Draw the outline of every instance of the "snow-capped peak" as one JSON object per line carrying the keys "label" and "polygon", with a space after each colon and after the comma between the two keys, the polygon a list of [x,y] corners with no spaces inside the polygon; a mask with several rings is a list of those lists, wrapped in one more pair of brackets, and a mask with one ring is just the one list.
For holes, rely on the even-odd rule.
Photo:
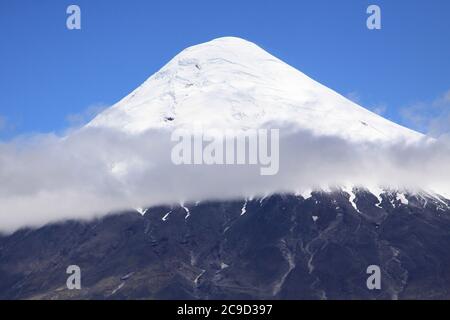
{"label": "snow-capped peak", "polygon": [[185,49],[128,96],[96,117],[88,126],[117,128],[129,133],[139,133],[148,129],[179,127],[193,127],[233,129],[258,128],[268,123],[275,123],[279,126],[286,124],[320,135],[333,135],[353,141],[382,141],[415,140],[420,139],[422,135],[387,120],[363,108],[330,89],[324,86],[250,42],[239,38],[223,37]]}

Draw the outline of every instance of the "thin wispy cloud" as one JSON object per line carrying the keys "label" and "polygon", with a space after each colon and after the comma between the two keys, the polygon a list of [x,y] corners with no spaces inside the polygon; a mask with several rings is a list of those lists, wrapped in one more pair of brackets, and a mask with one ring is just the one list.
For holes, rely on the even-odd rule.
{"label": "thin wispy cloud", "polygon": [[99,114],[110,106],[107,105],[102,103],[98,103],[90,106],[80,112],[76,113],[72,113],[66,116],[66,120],[68,123],[70,127],[80,127],[86,124],[93,119]]}
{"label": "thin wispy cloud", "polygon": [[379,103],[371,105],[368,105],[364,103],[360,93],[359,94],[357,91],[353,91],[345,95],[349,100],[360,105],[363,105],[370,110],[375,113],[379,115],[382,115],[386,113],[387,109],[387,105],[383,103]]}
{"label": "thin wispy cloud", "polygon": [[382,115],[386,113],[387,109],[387,105],[385,104],[380,104],[370,107],[370,110],[379,115]]}
{"label": "thin wispy cloud", "polygon": [[0,115],[0,131],[5,129],[6,127],[7,122],[5,117],[4,117]]}
{"label": "thin wispy cloud", "polygon": [[[14,133],[16,128],[16,123],[12,122],[8,117],[1,115],[0,116],[0,132],[3,136],[5,134],[8,136]],[[0,138],[1,140],[1,136]]]}
{"label": "thin wispy cloud", "polygon": [[362,103],[361,102],[361,97],[359,93],[355,91],[353,91],[345,95],[348,99],[358,104]]}
{"label": "thin wispy cloud", "polygon": [[439,137],[449,136],[450,132],[450,89],[431,101],[423,101],[417,102],[400,110],[400,113],[404,120],[407,124],[420,130],[432,136]]}

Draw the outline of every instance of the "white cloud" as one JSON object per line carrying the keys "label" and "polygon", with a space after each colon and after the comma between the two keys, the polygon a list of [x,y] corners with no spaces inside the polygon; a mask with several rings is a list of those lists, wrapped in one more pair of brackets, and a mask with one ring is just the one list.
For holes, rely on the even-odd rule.
{"label": "white cloud", "polygon": [[346,96],[347,98],[355,103],[360,104],[361,102],[361,98],[359,93],[355,91],[353,91],[349,93]]}
{"label": "white cloud", "polygon": [[9,124],[7,119],[4,116],[0,115],[0,131],[7,130],[9,128]]}
{"label": "white cloud", "polygon": [[7,117],[0,115],[0,133],[6,133],[8,134],[14,132],[16,125],[12,122]]}
{"label": "white cloud", "polygon": [[6,128],[6,118],[0,115],[0,131]]}
{"label": "white cloud", "polygon": [[382,115],[386,113],[387,109],[387,105],[383,103],[380,103],[369,106],[363,103],[360,93],[356,91],[352,91],[346,95],[346,99],[347,98],[353,102],[359,104],[359,105],[363,105],[368,109],[377,114]]}
{"label": "white cloud", "polygon": [[376,105],[370,108],[370,110],[371,110],[375,113],[379,115],[382,115],[386,113],[387,109],[387,105],[383,104],[378,104],[380,105]]}
{"label": "white cloud", "polygon": [[415,127],[430,135],[438,137],[445,136],[450,134],[450,89],[432,101],[427,102],[421,101],[404,108],[402,108],[400,113],[404,120],[406,122],[410,125]]}
{"label": "white cloud", "polygon": [[78,113],[74,113],[67,115],[66,120],[72,128],[73,127],[80,127],[84,125],[90,121],[96,116],[103,111],[109,107],[109,106],[106,105],[102,103],[97,103],[99,104],[94,104],[90,106],[84,110]]}
{"label": "white cloud", "polygon": [[169,131],[149,131],[140,135],[130,135],[110,129],[85,128],[63,138],[52,135],[46,135],[17,139],[12,142],[0,144],[0,231],[9,232],[25,226],[39,226],[45,223],[74,218],[81,219],[90,218],[119,210],[176,202],[243,197],[282,191],[300,192],[315,186],[342,184],[403,186],[449,192],[450,170],[450,146],[441,141],[424,142],[414,145],[401,144],[386,146],[375,144],[353,144],[337,138],[314,136],[304,131],[292,131],[288,126],[280,130],[280,170],[276,176],[260,176],[259,166],[174,166],[170,160],[172,144]]}

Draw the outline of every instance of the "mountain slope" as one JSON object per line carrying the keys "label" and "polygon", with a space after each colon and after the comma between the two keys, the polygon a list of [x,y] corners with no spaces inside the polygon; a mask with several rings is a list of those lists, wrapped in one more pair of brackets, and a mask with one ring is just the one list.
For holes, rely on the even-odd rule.
{"label": "mountain slope", "polygon": [[[46,226],[37,230],[23,230],[7,237],[0,237],[0,299],[275,299],[450,299],[450,258],[448,251],[450,244],[450,202],[428,194],[413,195],[388,191],[380,195],[381,201],[364,189],[353,190],[352,206],[350,193],[337,189],[331,192],[314,192],[309,196],[280,195],[250,200],[188,204],[182,206],[163,206],[149,208],[143,216],[136,212],[128,212],[88,223],[74,222]],[[67,290],[66,285],[66,267],[73,264],[79,265],[82,272],[82,290]],[[365,286],[368,275],[365,271],[369,265],[378,265],[381,269],[381,290],[370,290]]]}
{"label": "mountain slope", "polygon": [[95,118],[88,126],[118,128],[127,132],[138,133],[147,129],[202,126],[208,128],[236,129],[257,128],[268,123],[275,123],[278,127],[293,123],[298,129],[309,130],[318,135],[333,135],[353,141],[412,141],[422,138],[421,134],[393,123],[361,107],[315,81],[265,51],[253,43],[237,38],[225,37],[185,49],[160,70],[124,99]]}
{"label": "mountain slope", "polygon": [[[275,194],[259,197],[197,202],[141,208],[111,215],[101,219],[50,224],[37,229],[22,229],[7,236],[0,235],[0,299],[338,299],[449,299],[450,263],[450,201],[435,194],[368,187],[355,188],[351,186],[344,188],[338,187],[310,192]],[[249,42],[235,38],[223,38],[186,49],[127,97],[99,115],[81,131],[91,128],[117,128],[112,144],[101,144],[91,135],[86,135],[95,142],[86,155],[94,154],[103,145],[101,160],[95,167],[95,172],[106,170],[106,176],[99,175],[102,185],[119,183],[119,189],[106,189],[108,196],[133,195],[140,192],[147,198],[159,193],[176,193],[174,185],[194,189],[218,187],[222,176],[198,171],[186,178],[171,168],[166,171],[156,168],[157,175],[146,176],[143,164],[151,161],[151,154],[129,157],[135,150],[130,148],[107,150],[125,135],[124,141],[140,148],[142,140],[126,140],[149,129],[167,131],[177,128],[191,129],[197,126],[219,129],[244,129],[266,126],[294,126],[298,131],[339,138],[331,140],[331,144],[344,140],[352,147],[358,142],[404,143],[421,139],[422,135],[393,123],[361,107],[311,79]],[[82,290],[68,290],[66,269],[70,265],[79,265],[82,273]],[[369,290],[366,285],[369,265],[379,265],[382,275],[380,290]],[[321,170],[330,175],[334,169],[310,166],[294,156],[291,160],[300,166],[287,167],[311,171],[315,181]],[[86,203],[98,196],[95,181],[83,174],[83,189],[89,189]],[[218,191],[239,188],[247,176],[225,174],[231,183]],[[125,184],[128,165],[132,169],[135,161],[137,169],[132,176],[143,180],[145,184]],[[324,147],[313,138],[314,147],[307,143],[306,153]],[[346,149],[350,159],[359,159],[353,149]],[[299,183],[296,173],[288,170],[287,176]],[[344,161],[345,166],[357,166],[357,162]],[[368,168],[378,176],[377,165]],[[333,162],[335,157],[329,156],[324,163]],[[156,181],[156,190],[146,186]],[[72,176],[80,176],[81,170],[76,170]],[[77,163],[81,156],[74,151]],[[338,149],[334,155],[340,156],[342,149]],[[286,178],[282,187],[292,181]],[[87,141],[75,139],[75,144]],[[101,203],[103,209],[110,203]],[[164,179],[171,181],[163,186]],[[253,187],[263,183],[248,184]],[[182,182],[188,180],[188,187]]]}

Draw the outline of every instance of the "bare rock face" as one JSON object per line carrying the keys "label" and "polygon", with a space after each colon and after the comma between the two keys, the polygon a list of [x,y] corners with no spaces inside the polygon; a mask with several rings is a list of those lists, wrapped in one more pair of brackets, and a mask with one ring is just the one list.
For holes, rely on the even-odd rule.
{"label": "bare rock face", "polygon": [[[446,299],[450,298],[450,202],[442,198],[425,194],[399,194],[393,191],[383,193],[380,200],[365,189],[354,190],[354,199],[345,191],[313,192],[309,198],[292,195],[275,195],[261,199],[200,203],[181,206],[150,208],[142,215],[134,211],[126,212],[90,222],[69,222],[51,225],[35,230],[26,229],[0,238],[0,299]],[[381,267],[381,290],[369,290],[366,285],[367,269],[371,264]],[[78,265],[81,269],[81,290],[68,290],[66,285],[68,265]]]}

